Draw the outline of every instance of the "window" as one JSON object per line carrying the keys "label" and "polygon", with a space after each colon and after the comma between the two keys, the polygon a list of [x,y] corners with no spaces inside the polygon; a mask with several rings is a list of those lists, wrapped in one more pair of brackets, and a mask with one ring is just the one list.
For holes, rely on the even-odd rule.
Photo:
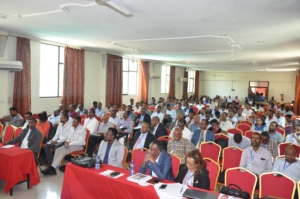
{"label": "window", "polygon": [[138,61],[136,60],[123,58],[123,95],[133,95],[137,94],[137,79]]}
{"label": "window", "polygon": [[193,71],[188,71],[188,93],[193,93],[194,91],[195,72]]}
{"label": "window", "polygon": [[162,67],[161,80],[161,93],[167,93],[169,92],[169,88],[170,74],[170,66],[163,65]]}
{"label": "window", "polygon": [[64,47],[46,44],[41,44],[40,69],[40,88],[39,93],[40,97],[61,97],[62,95],[63,84],[64,62]]}

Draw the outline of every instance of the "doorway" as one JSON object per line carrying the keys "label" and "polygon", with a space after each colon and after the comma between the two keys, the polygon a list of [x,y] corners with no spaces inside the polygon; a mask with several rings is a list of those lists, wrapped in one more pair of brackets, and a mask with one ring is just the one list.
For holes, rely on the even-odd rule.
{"label": "doorway", "polygon": [[249,81],[248,97],[253,91],[254,94],[259,93],[259,94],[263,94],[263,95],[267,100],[268,102],[268,96],[269,82],[265,81]]}

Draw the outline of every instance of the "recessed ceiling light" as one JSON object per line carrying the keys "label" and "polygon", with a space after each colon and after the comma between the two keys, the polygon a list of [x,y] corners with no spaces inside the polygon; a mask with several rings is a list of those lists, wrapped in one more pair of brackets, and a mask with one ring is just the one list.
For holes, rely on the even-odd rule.
{"label": "recessed ceiling light", "polygon": [[258,41],[256,42],[258,43],[264,43],[266,41],[260,40]]}

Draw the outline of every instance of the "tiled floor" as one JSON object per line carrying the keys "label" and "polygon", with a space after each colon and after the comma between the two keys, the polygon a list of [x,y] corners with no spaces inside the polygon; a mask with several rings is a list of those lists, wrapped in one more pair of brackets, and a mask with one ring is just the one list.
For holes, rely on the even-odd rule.
{"label": "tiled floor", "polygon": [[54,176],[43,176],[39,171],[41,182],[30,189],[27,189],[27,184],[25,183],[20,184],[15,186],[13,190],[13,196],[10,196],[9,193],[7,195],[3,190],[5,182],[6,181],[0,181],[0,199],[20,199],[18,198],[27,199],[59,199],[61,193],[64,174],[63,173],[58,171],[58,175]]}

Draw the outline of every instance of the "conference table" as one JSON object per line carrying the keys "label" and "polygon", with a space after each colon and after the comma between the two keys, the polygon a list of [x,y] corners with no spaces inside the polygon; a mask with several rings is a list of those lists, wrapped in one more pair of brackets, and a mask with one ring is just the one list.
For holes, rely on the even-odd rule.
{"label": "conference table", "polygon": [[13,187],[18,184],[23,182],[27,182],[28,189],[40,182],[40,178],[37,169],[33,153],[31,150],[22,149],[18,147],[6,148],[2,148],[4,144],[0,143],[0,161],[1,159],[0,168],[0,180],[5,180],[4,192],[6,193],[10,192],[10,195],[12,195]]}
{"label": "conference table", "polygon": [[[141,186],[138,184],[127,180],[126,178],[130,175],[129,170],[127,170],[104,164],[101,166],[100,170],[95,170],[95,168],[86,168],[76,165],[72,163],[67,163],[64,176],[62,191],[61,195],[61,199],[72,199],[76,198],[85,199],[118,199],[122,198],[139,199],[160,199],[156,192],[153,186]],[[98,174],[101,172],[105,171],[110,170],[119,172],[124,174],[123,176],[116,178],[117,179]],[[204,192],[210,192],[205,190]]]}

